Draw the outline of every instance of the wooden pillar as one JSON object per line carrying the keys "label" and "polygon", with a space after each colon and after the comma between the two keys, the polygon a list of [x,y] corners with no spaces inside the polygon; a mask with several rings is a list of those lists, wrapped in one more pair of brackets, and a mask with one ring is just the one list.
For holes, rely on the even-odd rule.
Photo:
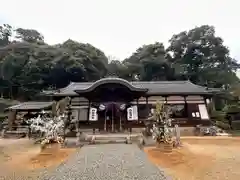
{"label": "wooden pillar", "polygon": [[57,102],[54,100],[52,106],[52,117],[58,116],[57,115],[57,108],[56,110],[57,106]]}
{"label": "wooden pillar", "polygon": [[190,120],[191,117],[188,109],[188,104],[186,98],[188,96],[184,96],[184,103],[185,109],[185,113],[187,113],[187,120]]}
{"label": "wooden pillar", "polygon": [[72,99],[71,97],[67,106],[68,108],[68,113],[69,111],[68,116],[68,120],[71,120],[71,109]]}
{"label": "wooden pillar", "polygon": [[104,117],[104,130],[106,133],[107,129],[107,123],[106,114],[107,112],[105,108]]}
{"label": "wooden pillar", "polygon": [[164,96],[164,104],[167,104],[167,97],[169,96]]}
{"label": "wooden pillar", "polygon": [[204,96],[202,96],[204,100],[205,105],[207,105],[206,99],[208,99]]}
{"label": "wooden pillar", "polygon": [[[139,104],[138,103],[139,103],[139,99],[137,99],[137,113],[138,113],[138,108]],[[138,114],[137,114],[138,118],[138,125],[139,123],[139,118]]]}
{"label": "wooden pillar", "polygon": [[12,130],[13,129],[13,125],[16,119],[16,117],[17,111],[15,110],[9,110],[8,115],[8,126],[9,130]]}
{"label": "wooden pillar", "polygon": [[146,105],[147,111],[148,115],[147,113],[147,119],[150,113],[149,103],[148,100],[148,95],[146,98]]}
{"label": "wooden pillar", "polygon": [[113,103],[111,109],[112,107],[112,121],[111,119],[112,125],[112,132],[114,132],[114,120],[113,107]]}
{"label": "wooden pillar", "polygon": [[126,105],[126,107],[124,111],[124,116],[125,114],[124,121],[124,131],[128,130],[127,129],[127,120],[128,122],[127,115],[127,111],[128,105]]}
{"label": "wooden pillar", "polygon": [[120,127],[119,126],[119,131],[122,132],[122,111],[120,111],[119,125]]}
{"label": "wooden pillar", "polygon": [[[64,124],[63,137],[64,141],[66,137],[66,129],[69,127],[67,127],[71,121],[71,106],[72,98],[70,98],[66,107],[67,113],[67,117],[64,117]],[[75,127],[76,129],[76,124]]]}
{"label": "wooden pillar", "polygon": [[213,95],[210,99],[211,104],[213,112],[214,111],[216,110],[215,107],[215,102],[214,97]]}
{"label": "wooden pillar", "polygon": [[[81,114],[80,115],[81,111],[81,110],[80,107],[78,111],[77,124],[78,130],[81,135],[80,128],[80,120]],[[72,98],[70,101],[70,108],[72,105]],[[81,104],[80,105],[80,100],[79,103],[79,108]]]}

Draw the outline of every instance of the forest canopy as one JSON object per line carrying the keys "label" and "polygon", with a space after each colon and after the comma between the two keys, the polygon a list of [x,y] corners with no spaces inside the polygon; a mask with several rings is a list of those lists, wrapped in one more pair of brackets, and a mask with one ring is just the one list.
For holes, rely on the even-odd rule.
{"label": "forest canopy", "polygon": [[114,75],[131,81],[175,80],[189,80],[196,84],[213,88],[221,88],[228,89],[235,86],[239,83],[239,78],[235,75],[239,65],[236,59],[230,57],[229,49],[224,44],[223,39],[215,35],[215,27],[207,25],[201,26],[175,34],[169,38],[169,47],[166,47],[160,42],[140,46],[131,56],[124,59],[109,59],[104,52],[90,44],[81,43],[70,39],[60,44],[54,45],[50,45],[45,42],[44,37],[38,30],[20,28],[14,29],[11,25],[3,24],[0,27],[0,88],[1,96],[16,98],[22,97],[29,98],[34,94],[44,89],[53,89],[65,87],[71,82],[95,81],[101,78]]}

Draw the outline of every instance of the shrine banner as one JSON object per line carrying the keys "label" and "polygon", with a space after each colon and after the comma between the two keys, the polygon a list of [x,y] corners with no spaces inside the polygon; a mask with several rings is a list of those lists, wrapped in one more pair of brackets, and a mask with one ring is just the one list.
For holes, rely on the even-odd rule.
{"label": "shrine banner", "polygon": [[130,121],[138,120],[138,110],[137,106],[131,106],[133,107],[129,107],[127,110],[127,119]]}
{"label": "shrine banner", "polygon": [[209,117],[207,109],[205,104],[200,104],[198,105],[200,114],[202,120],[209,120]]}
{"label": "shrine banner", "polygon": [[89,113],[89,121],[97,121],[98,119],[97,108],[92,108],[91,106]]}
{"label": "shrine banner", "polygon": [[128,120],[132,121],[133,119],[133,109],[134,108],[131,107],[127,108],[127,120]]}

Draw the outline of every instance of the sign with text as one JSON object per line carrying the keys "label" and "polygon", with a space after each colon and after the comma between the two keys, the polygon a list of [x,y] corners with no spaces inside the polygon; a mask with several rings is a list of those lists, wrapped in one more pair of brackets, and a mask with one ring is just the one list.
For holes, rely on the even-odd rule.
{"label": "sign with text", "polygon": [[208,120],[209,118],[209,117],[206,106],[205,104],[200,104],[198,105],[201,118],[202,119]]}
{"label": "sign with text", "polygon": [[89,115],[89,121],[97,121],[98,119],[97,108],[90,108]]}
{"label": "sign with text", "polygon": [[138,120],[138,111],[137,106],[132,106],[128,108],[127,111],[127,119],[130,121]]}

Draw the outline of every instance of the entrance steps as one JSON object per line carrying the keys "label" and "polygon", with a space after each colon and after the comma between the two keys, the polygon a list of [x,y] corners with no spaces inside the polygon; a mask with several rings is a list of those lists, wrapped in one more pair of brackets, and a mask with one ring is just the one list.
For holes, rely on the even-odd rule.
{"label": "entrance steps", "polygon": [[66,142],[67,144],[71,144],[72,147],[74,143],[79,145],[79,144],[83,145],[90,144],[123,144],[138,143],[140,138],[143,136],[139,133],[130,134],[128,133],[109,133],[107,134],[84,134],[84,137],[81,137],[79,142],[78,143],[78,138],[66,138]]}
{"label": "entrance steps", "polygon": [[138,134],[120,133],[116,133],[112,134],[111,133],[107,134],[95,134],[87,135],[88,138],[91,139],[91,143],[97,144],[101,144],[118,143],[126,143],[128,144],[134,142],[132,141],[137,141],[141,135],[142,134]]}

